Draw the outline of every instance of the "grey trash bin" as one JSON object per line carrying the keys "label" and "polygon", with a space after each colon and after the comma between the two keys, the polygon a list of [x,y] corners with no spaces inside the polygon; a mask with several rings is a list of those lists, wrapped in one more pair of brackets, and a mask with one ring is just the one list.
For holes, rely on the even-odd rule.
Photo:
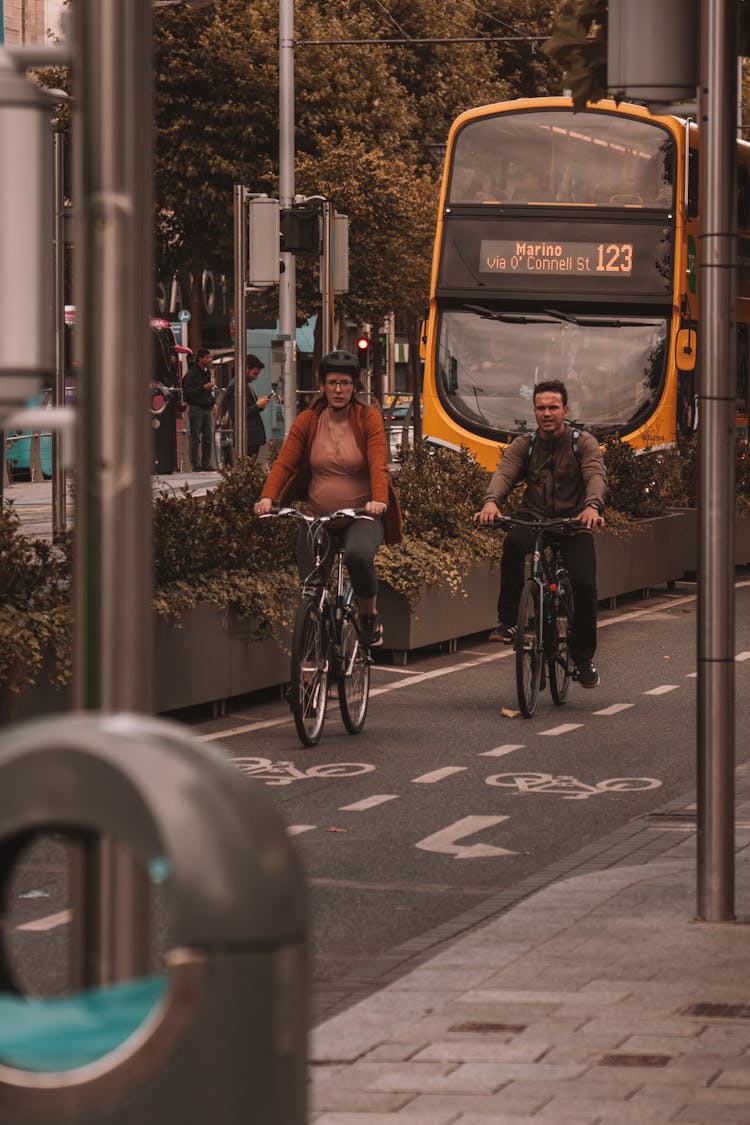
{"label": "grey trash bin", "polygon": [[109,835],[128,847],[155,883],[163,884],[169,934],[165,974],[41,1002],[16,995],[4,941],[0,946],[0,1125],[99,1123],[103,1125],[302,1125],[305,1119],[305,1062],[307,1007],[306,911],[302,871],[281,821],[262,786],[245,778],[215,750],[198,743],[177,724],[138,715],[84,715],[18,724],[0,738],[0,909],[7,900],[10,875],[24,846],[40,832]]}

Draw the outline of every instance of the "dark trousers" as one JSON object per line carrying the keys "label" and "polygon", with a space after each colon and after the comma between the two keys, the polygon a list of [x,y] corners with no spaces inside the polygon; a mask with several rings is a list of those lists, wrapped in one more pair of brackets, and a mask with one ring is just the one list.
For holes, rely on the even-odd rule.
{"label": "dark trousers", "polygon": [[[355,593],[358,597],[371,598],[377,594],[378,581],[374,563],[374,555],[383,541],[384,530],[382,520],[376,517],[372,522],[364,520],[353,521],[343,532],[344,544],[344,561]],[[306,524],[301,528],[297,545],[297,558],[300,577],[303,581],[312,572],[314,560],[309,541],[309,530]],[[326,532],[327,546],[324,554],[323,563],[326,574],[330,574],[333,558],[333,537]]]}
{"label": "dark trousers", "polygon": [[[190,454],[191,466],[194,471],[201,469],[205,471],[211,469],[212,410],[192,405],[189,408],[190,440]],[[199,456],[199,446],[202,442],[201,456]]]}
{"label": "dark trousers", "polygon": [[[577,534],[560,536],[561,555],[571,580],[574,602],[574,614],[569,648],[574,659],[591,659],[596,651],[597,613],[596,563],[593,535],[587,532]],[[532,552],[535,535],[529,528],[514,527],[507,534],[503,544],[498,605],[498,620],[506,624],[516,624],[519,600],[524,581],[524,569],[525,557]]]}

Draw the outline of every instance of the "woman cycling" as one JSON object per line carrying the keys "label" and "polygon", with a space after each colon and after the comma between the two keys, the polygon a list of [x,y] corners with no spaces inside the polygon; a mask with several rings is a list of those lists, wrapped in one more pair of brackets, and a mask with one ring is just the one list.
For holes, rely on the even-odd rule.
{"label": "woman cycling", "polygon": [[[402,539],[401,515],[387,467],[387,444],[381,412],[359,401],[356,393],[359,374],[359,360],[347,351],[335,350],[322,358],[319,369],[320,395],[297,417],[274,464],[254,510],[258,516],[269,512],[273,504],[302,499],[312,515],[322,515],[344,508],[359,508],[376,518],[352,522],[344,531],[344,560],[359,604],[363,643],[373,648],[383,644],[383,631],[377,615],[376,602],[378,583],[373,557],[381,543],[396,544]],[[304,579],[314,566],[305,527],[301,529],[297,548],[300,576]],[[327,561],[330,566],[332,545],[329,539]]]}

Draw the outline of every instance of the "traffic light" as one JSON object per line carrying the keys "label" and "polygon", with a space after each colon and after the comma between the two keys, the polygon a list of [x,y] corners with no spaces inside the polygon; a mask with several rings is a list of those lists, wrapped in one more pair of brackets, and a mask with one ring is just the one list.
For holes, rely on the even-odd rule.
{"label": "traffic light", "polygon": [[370,340],[367,335],[363,334],[357,338],[357,353],[359,360],[359,368],[363,370],[369,368],[369,360]]}

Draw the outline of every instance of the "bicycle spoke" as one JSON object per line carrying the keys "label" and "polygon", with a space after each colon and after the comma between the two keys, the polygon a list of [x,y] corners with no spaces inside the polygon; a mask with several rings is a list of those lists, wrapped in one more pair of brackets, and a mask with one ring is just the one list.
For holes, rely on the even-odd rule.
{"label": "bicycle spoke", "polygon": [[567,573],[558,574],[558,589],[555,601],[555,608],[553,624],[554,632],[551,657],[548,666],[551,694],[556,705],[565,704],[569,690],[571,677],[571,670],[569,650],[569,643],[573,609],[573,598],[571,585]]}
{"label": "bicycle spoke", "polygon": [[365,647],[360,644],[358,622],[356,611],[351,609],[342,624],[340,673],[338,685],[339,703],[343,721],[348,732],[354,734],[359,733],[364,726],[369,699],[370,679],[370,657]]}
{"label": "bicycle spoke", "polygon": [[536,582],[530,581],[524,586],[519,604],[518,623],[518,632],[516,640],[516,680],[519,705],[524,718],[530,718],[534,713],[539,693],[543,663],[538,630],[539,602],[539,590]]}
{"label": "bicycle spoke", "polygon": [[312,746],[319,741],[325,722],[329,673],[328,647],[325,624],[314,598],[304,597],[301,602],[296,615],[292,647],[291,704],[298,736],[305,745]]}

